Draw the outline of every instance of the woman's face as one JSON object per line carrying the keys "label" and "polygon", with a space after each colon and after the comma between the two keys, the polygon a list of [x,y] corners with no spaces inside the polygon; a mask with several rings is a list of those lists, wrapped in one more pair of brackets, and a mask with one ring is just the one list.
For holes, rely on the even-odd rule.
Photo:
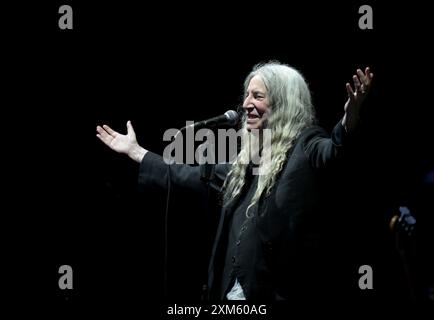
{"label": "woman's face", "polygon": [[250,81],[246,92],[244,101],[243,106],[247,114],[247,128],[249,131],[253,129],[262,129],[269,112],[268,96],[266,88],[264,84],[259,75],[255,75]]}

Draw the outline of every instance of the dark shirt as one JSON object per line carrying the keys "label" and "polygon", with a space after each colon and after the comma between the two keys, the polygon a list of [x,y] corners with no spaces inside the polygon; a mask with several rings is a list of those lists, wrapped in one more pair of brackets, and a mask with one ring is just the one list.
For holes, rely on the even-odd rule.
{"label": "dark shirt", "polygon": [[233,286],[236,278],[239,279],[242,288],[243,270],[247,267],[251,267],[246,265],[247,260],[245,259],[248,253],[244,244],[245,241],[251,241],[254,231],[253,221],[252,218],[247,218],[246,211],[252,199],[257,187],[258,175],[252,175],[252,166],[249,166],[246,175],[246,181],[240,196],[236,200],[232,200],[237,202],[236,208],[228,218],[227,222],[228,238],[226,256],[224,266],[221,291],[227,293]]}

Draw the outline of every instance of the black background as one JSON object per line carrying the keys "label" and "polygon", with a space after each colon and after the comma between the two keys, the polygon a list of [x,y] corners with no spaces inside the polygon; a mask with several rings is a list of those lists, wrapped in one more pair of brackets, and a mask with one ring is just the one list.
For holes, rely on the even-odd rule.
{"label": "black background", "polygon": [[[197,121],[221,114],[239,104],[244,78],[256,63],[276,59],[300,69],[310,85],[320,124],[329,132],[341,117],[346,96],[345,86],[358,67],[371,66],[375,81],[369,103],[364,112],[364,148],[349,177],[360,195],[359,211],[366,210],[377,217],[375,229],[381,230],[400,205],[409,205],[421,226],[414,251],[419,294],[422,300],[427,299],[427,288],[434,285],[429,255],[432,251],[432,188],[423,182],[427,173],[433,169],[431,112],[432,70],[431,27],[427,5],[413,3],[388,5],[371,2],[330,2],[319,4],[310,1],[297,4],[286,1],[249,2],[151,3],[54,1],[50,3],[25,5],[3,10],[3,15],[16,17],[6,24],[5,66],[8,70],[5,91],[8,101],[4,120],[7,186],[14,196],[6,216],[11,220],[5,242],[10,257],[5,264],[18,273],[10,273],[14,291],[24,303],[41,300],[66,312],[85,309],[110,314],[112,309],[143,314],[164,312],[164,217],[165,195],[152,192],[138,193],[137,188],[138,165],[106,148],[95,136],[96,125],[106,124],[124,133],[126,120],[132,120],[140,145],[161,154],[166,145],[162,140],[165,129],[183,127],[187,120]],[[178,193],[171,207],[168,228],[168,301],[180,303],[199,303],[213,229],[196,200]],[[74,269],[74,289],[63,291],[58,288],[58,268],[65,263]],[[74,30],[60,30],[58,8],[63,4],[71,4],[74,14]],[[364,3],[373,7],[374,30],[360,30],[358,9]],[[384,285],[401,281],[403,277],[385,269],[382,274],[390,276]],[[388,243],[390,235],[380,232],[378,237]]]}

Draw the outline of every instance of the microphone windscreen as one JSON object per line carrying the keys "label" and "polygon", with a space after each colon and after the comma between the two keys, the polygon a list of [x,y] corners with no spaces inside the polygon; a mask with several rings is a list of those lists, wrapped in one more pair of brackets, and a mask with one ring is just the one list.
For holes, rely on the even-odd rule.
{"label": "microphone windscreen", "polygon": [[225,115],[228,120],[228,123],[231,125],[235,125],[239,120],[239,115],[236,111],[232,110],[229,110],[225,112]]}

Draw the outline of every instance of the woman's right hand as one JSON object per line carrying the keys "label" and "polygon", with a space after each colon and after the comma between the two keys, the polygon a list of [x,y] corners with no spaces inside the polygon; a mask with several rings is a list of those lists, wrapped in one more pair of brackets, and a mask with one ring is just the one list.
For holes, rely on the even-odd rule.
{"label": "woman's right hand", "polygon": [[108,126],[107,125],[99,126],[98,125],[96,129],[98,133],[96,136],[105,144],[113,150],[117,152],[126,154],[135,161],[140,162],[147,151],[138,144],[135,133],[130,121],[127,121],[127,134],[123,135],[115,131]]}

